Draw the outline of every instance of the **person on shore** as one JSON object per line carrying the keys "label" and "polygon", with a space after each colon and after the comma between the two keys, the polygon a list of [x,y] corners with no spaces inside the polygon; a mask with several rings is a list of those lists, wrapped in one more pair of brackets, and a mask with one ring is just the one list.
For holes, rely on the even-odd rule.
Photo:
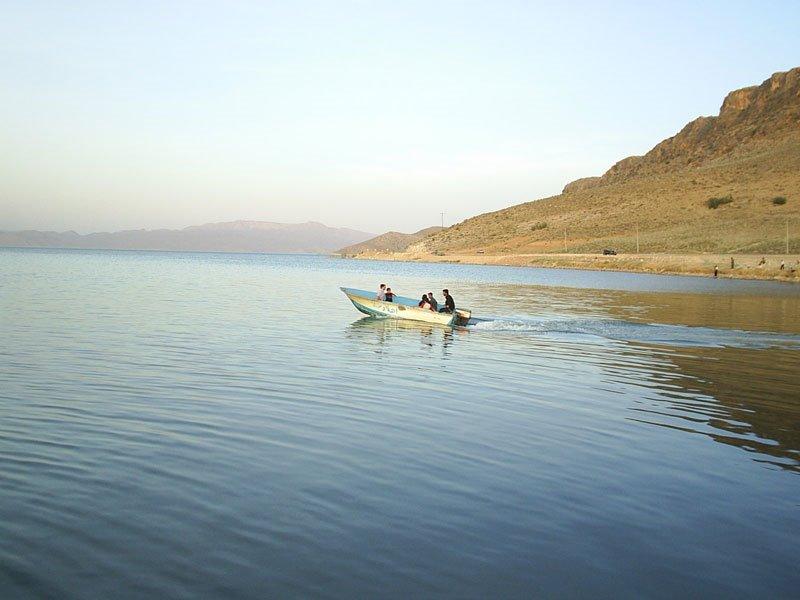
{"label": "person on shore", "polygon": [[433,310],[431,305],[429,302],[426,294],[423,294],[418,304],[418,307],[427,310]]}
{"label": "person on shore", "polygon": [[450,294],[448,289],[444,289],[443,294],[445,298],[445,306],[438,311],[441,313],[451,313],[455,312],[455,303],[453,298]]}
{"label": "person on shore", "polygon": [[379,287],[379,289],[376,295],[376,299],[380,301],[384,301],[385,300],[386,288],[386,284],[382,283],[381,283]]}
{"label": "person on shore", "polygon": [[438,312],[438,303],[434,297],[433,292],[428,292],[427,297],[429,304],[430,302],[431,310]]}
{"label": "person on shore", "polygon": [[718,267],[716,264],[714,267],[713,276],[714,278],[718,278]]}
{"label": "person on shore", "polygon": [[732,270],[735,269],[735,261],[733,257],[731,257],[730,260],[730,267]]}
{"label": "person on shore", "polygon": [[385,291],[385,296],[384,300],[387,302],[393,302],[395,295],[392,291],[390,287],[387,287]]}

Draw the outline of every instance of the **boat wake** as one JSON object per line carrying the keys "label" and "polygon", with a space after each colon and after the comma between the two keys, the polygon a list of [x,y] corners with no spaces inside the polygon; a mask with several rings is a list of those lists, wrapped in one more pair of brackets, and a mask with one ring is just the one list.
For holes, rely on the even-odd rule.
{"label": "boat wake", "polygon": [[494,318],[474,318],[470,320],[469,329],[478,332],[513,332],[534,334],[544,336],[568,336],[595,337],[613,340],[681,346],[748,348],[758,349],[773,348],[800,349],[800,335],[790,334],[679,325],[638,323],[614,319],[590,318],[558,318],[496,317]]}

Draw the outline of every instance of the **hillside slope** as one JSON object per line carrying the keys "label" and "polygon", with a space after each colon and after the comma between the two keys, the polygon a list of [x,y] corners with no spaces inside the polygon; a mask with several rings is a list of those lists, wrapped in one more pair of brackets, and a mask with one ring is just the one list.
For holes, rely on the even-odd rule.
{"label": "hillside slope", "polygon": [[442,230],[444,228],[436,226],[437,227],[431,227],[409,234],[391,231],[360,243],[345,247],[337,251],[337,253],[346,256],[355,256],[371,252],[403,252],[412,244],[420,241],[429,236]]}
{"label": "hillside slope", "polygon": [[[623,252],[636,252],[638,239],[641,252],[714,252],[783,253],[788,222],[791,251],[800,247],[800,67],[774,75],[761,84],[732,92],[724,99],[719,116],[698,118],[643,156],[629,157],[612,166],[602,177],[587,177],[567,185],[563,194],[471,218],[407,248],[409,253],[515,253],[596,252],[607,246]],[[708,208],[709,199],[724,198],[718,208]]]}
{"label": "hillside slope", "polygon": [[81,235],[75,232],[0,231],[0,246],[23,247],[47,247],[101,249],[197,251],[288,253],[328,253],[345,244],[351,244],[369,238],[372,234],[345,228],[332,228],[316,222],[289,224],[255,221],[234,221],[193,226],[178,230],[161,229],[155,230],[135,230]]}

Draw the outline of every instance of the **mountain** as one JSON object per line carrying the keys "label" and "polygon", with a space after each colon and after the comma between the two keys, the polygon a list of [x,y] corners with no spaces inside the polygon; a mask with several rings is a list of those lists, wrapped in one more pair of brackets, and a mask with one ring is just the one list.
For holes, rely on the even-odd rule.
{"label": "mountain", "polygon": [[370,238],[373,234],[345,228],[333,228],[314,222],[287,224],[257,221],[234,221],[191,226],[183,229],[131,230],[108,233],[96,233],[81,235],[74,232],[0,231],[0,246],[148,250],[290,253],[327,253],[347,244],[352,244]]}
{"label": "mountain", "polygon": [[391,231],[360,243],[348,246],[337,251],[338,254],[352,256],[373,252],[401,252],[407,249],[408,246],[442,230],[442,227],[431,227],[409,234]]}
{"label": "mountain", "polygon": [[643,252],[709,252],[773,253],[785,251],[787,223],[791,248],[800,248],[800,67],[774,74],[762,84],[733,91],[724,99],[718,116],[696,118],[674,136],[663,141],[643,156],[632,156],[619,161],[600,177],[586,177],[568,184],[559,195],[476,216],[408,247],[408,253],[481,253],[491,254],[564,252],[565,243],[570,252],[594,253],[607,246],[626,252],[637,251],[637,239]]}

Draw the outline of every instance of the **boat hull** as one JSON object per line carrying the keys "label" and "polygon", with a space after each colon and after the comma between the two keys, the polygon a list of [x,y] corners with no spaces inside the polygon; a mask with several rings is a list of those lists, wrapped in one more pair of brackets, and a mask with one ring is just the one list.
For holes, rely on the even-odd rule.
{"label": "boat hull", "polygon": [[469,311],[459,310],[455,314],[435,312],[427,309],[423,309],[413,304],[413,300],[397,297],[395,302],[380,301],[368,292],[347,288],[340,288],[359,311],[370,316],[410,320],[448,326],[456,325],[461,323],[466,324],[469,318]]}

